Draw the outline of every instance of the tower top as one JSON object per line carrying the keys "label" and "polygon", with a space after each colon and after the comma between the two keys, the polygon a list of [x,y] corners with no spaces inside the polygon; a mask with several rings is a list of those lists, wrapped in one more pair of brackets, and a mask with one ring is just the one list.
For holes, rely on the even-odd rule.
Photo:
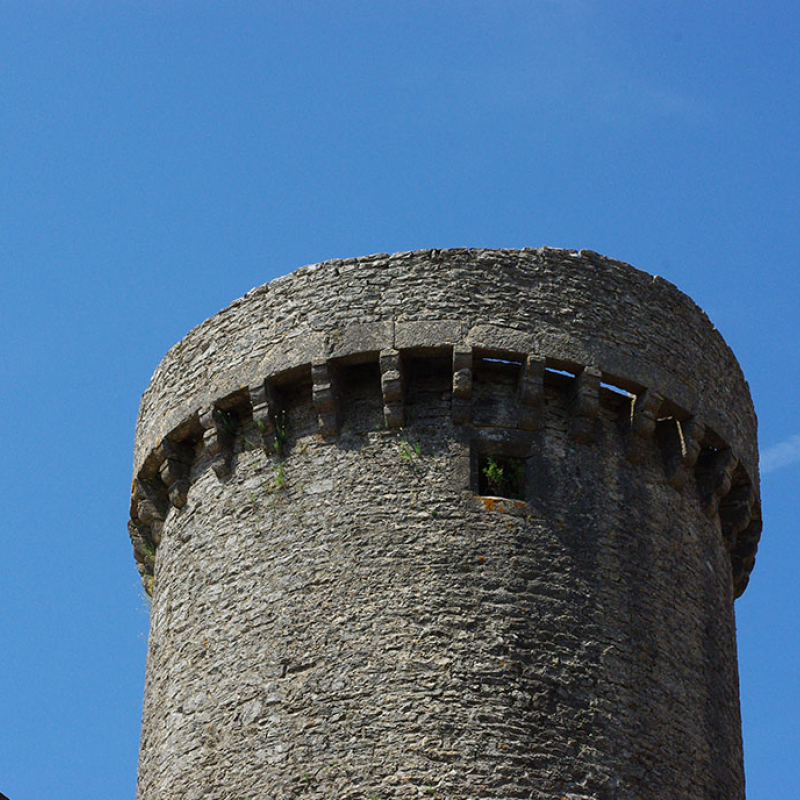
{"label": "tower top", "polygon": [[[166,457],[164,446],[197,429],[202,411],[250,402],[248,388],[266,382],[285,383],[314,363],[367,360],[387,348],[410,352],[467,346],[488,352],[531,355],[544,359],[548,367],[575,372],[588,366],[599,371],[602,382],[638,395],[647,388],[663,397],[660,416],[702,422],[704,443],[712,450],[730,452],[748,479],[748,508],[759,507],[757,423],[747,382],[732,351],[702,309],[672,283],[595,252],[544,247],[519,249],[430,249],[333,260],[306,266],[254,289],[192,330],[162,358],[140,403],[134,454],[134,478],[154,474]],[[753,563],[748,543],[737,591],[742,592]]]}
{"label": "tower top", "polygon": [[746,382],[731,351],[701,309],[671,284],[592,251],[540,250],[429,250],[324,262],[258,287],[189,333],[163,359],[143,397],[137,426],[130,530],[139,570],[153,598],[140,768],[140,800],[218,796],[408,797],[431,793],[453,798],[646,796],[651,798],[744,797],[733,601],[746,587],[761,530],[755,417]]}
{"label": "tower top", "polygon": [[748,385],[732,352],[704,312],[670,282],[594,252],[541,247],[516,250],[467,249],[423,250],[332,260],[304,267],[252,290],[192,330],[168,352],[156,370],[140,404],[133,470],[137,473],[158,443],[201,409],[265,378],[276,378],[317,360],[350,358],[394,346],[399,349],[467,344],[494,350],[535,353],[564,368],[592,365],[601,370],[604,381],[633,392],[656,387],[682,417],[701,416],[715,446],[732,448],[754,483],[758,486],[756,422]]}

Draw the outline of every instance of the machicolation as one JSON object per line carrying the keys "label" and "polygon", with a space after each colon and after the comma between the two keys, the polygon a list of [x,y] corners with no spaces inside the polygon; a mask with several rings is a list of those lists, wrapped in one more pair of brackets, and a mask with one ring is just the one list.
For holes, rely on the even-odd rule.
{"label": "machicolation", "polygon": [[305,268],[254,290],[195,329],[167,353],[143,396],[137,428],[130,529],[138,570],[153,599],[140,763],[139,800],[438,797],[443,800],[744,798],[733,600],[746,588],[761,531],[756,422],[746,382],[732,353],[702,311],[672,284],[592,252],[543,248],[516,250],[431,250],[326,262]]}

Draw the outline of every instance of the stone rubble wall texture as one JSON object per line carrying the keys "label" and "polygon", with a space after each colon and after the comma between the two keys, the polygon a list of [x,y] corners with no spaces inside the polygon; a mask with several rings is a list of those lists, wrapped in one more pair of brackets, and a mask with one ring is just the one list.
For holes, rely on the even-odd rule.
{"label": "stone rubble wall texture", "polygon": [[[252,291],[189,333],[161,362],[142,400],[136,438],[130,529],[138,570],[153,597],[139,774],[139,800],[242,800],[439,798],[443,800],[744,798],[733,601],[746,587],[761,530],[755,417],[746,383],[732,353],[701,310],[671,284],[593,252],[544,249],[423,251],[335,261],[304,268]],[[524,500],[481,496],[481,465],[488,456],[524,464]]]}

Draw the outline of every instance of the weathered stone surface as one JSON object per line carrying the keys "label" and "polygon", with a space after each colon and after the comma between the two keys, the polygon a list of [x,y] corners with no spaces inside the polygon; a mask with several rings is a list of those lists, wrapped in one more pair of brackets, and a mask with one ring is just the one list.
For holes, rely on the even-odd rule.
{"label": "weathered stone surface", "polygon": [[335,370],[328,361],[315,361],[311,367],[313,400],[318,416],[320,433],[324,436],[335,436],[339,429],[339,398],[338,383]]}
{"label": "weathered stone surface", "polygon": [[379,360],[381,375],[381,385],[384,407],[384,420],[387,428],[402,428],[405,420],[404,409],[404,396],[405,392],[403,378],[403,366],[399,351],[391,349],[381,350]]}
{"label": "weathered stone surface", "polygon": [[756,482],[755,420],[748,389],[735,358],[702,311],[671,284],[616,261],[567,250],[541,248],[516,251],[442,250],[431,260],[430,251],[334,261],[303,268],[254,291],[193,330],[169,352],[156,371],[141,404],[135,460],[135,472],[158,441],[197,408],[241,386],[327,355],[326,339],[357,324],[426,322],[413,331],[400,331],[398,343],[388,341],[381,347],[425,346],[425,332],[441,326],[442,344],[464,333],[479,325],[491,325],[535,340],[537,354],[581,365],[594,364],[606,374],[624,376],[640,386],[654,387],[681,407],[690,410],[716,431],[739,456]]}
{"label": "weathered stone surface", "polygon": [[421,321],[405,322],[397,322],[395,326],[395,345],[398,349],[419,350],[424,350],[456,345],[463,341],[463,325],[459,320],[438,319]]}
{"label": "weathered stone surface", "polygon": [[457,424],[467,423],[472,420],[473,368],[473,355],[472,348],[466,347],[453,348],[453,367],[452,410],[453,422]]}
{"label": "weathered stone surface", "polygon": [[654,442],[658,413],[664,400],[659,393],[651,389],[645,389],[638,394],[632,404],[630,421],[627,428],[628,438],[628,459],[634,463],[641,463],[649,457]]}
{"label": "weathered stone surface", "polygon": [[[731,353],[701,311],[671,285],[595,253],[545,249],[515,251],[423,251],[336,261],[301,269],[252,292],[194,330],[165,357],[143,398],[138,425],[129,529],[138,569],[153,598],[140,763],[139,800],[335,798],[341,800],[438,797],[453,800],[743,799],[733,600],[747,586],[761,531],[754,415],[746,385]],[[525,479],[524,500],[478,496],[481,469],[491,455]],[[603,382],[626,388],[634,399],[600,387]]]}
{"label": "weathered stone surface", "polygon": [[664,451],[667,479],[674,488],[681,490],[689,479],[691,473],[694,468],[702,448],[701,443],[705,435],[705,426],[694,416],[685,421],[681,422],[673,418],[662,429],[662,447]]}
{"label": "weathered stone surface", "polygon": [[598,427],[595,422],[599,412],[599,393],[601,378],[601,373],[596,367],[586,366],[577,374],[570,392],[571,397],[570,410],[572,415],[570,435],[574,441],[589,444],[595,441]]}
{"label": "weathered stone surface", "polygon": [[520,419],[519,423],[520,427],[529,430],[536,430],[539,425],[544,397],[544,384],[545,360],[529,355],[523,363],[519,386]]}
{"label": "weathered stone surface", "polygon": [[394,321],[386,321],[367,324],[353,324],[341,329],[335,329],[328,335],[329,349],[329,356],[333,358],[340,358],[378,352],[386,348],[392,348],[394,341]]}

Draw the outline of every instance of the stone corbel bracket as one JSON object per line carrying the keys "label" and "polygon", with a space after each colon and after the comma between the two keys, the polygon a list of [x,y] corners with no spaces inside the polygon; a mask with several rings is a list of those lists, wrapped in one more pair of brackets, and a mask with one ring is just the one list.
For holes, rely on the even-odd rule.
{"label": "stone corbel bracket", "polygon": [[544,378],[546,366],[545,360],[528,354],[523,362],[518,387],[519,417],[519,428],[532,431],[538,429],[543,410],[544,396]]}
{"label": "stone corbel bracket", "polygon": [[473,365],[473,352],[471,347],[453,347],[452,415],[454,424],[463,424],[472,422]]}
{"label": "stone corbel bracket", "polygon": [[262,435],[272,434],[275,429],[275,421],[278,410],[278,406],[274,390],[266,380],[262,380],[258,383],[253,385],[249,389],[250,400],[252,405],[252,417],[257,428]]}
{"label": "stone corbel bracket", "polygon": [[210,458],[212,467],[217,477],[221,479],[230,475],[235,435],[235,421],[230,413],[214,405],[199,412],[200,425],[203,430],[203,446],[206,457]]}
{"label": "stone corbel bracket", "polygon": [[633,464],[642,464],[649,456],[650,450],[656,429],[659,411],[663,402],[662,396],[650,388],[637,394],[632,405],[630,424],[628,430],[627,457]]}
{"label": "stone corbel bracket", "polygon": [[694,415],[682,422],[674,417],[664,420],[665,424],[658,428],[659,437],[664,455],[666,475],[668,483],[678,491],[682,489],[693,472],[702,447],[701,443],[705,435],[705,427]]}
{"label": "stone corbel bracket", "polygon": [[402,428],[405,422],[404,405],[404,381],[402,360],[399,351],[392,349],[385,349],[380,351],[379,360],[379,365],[381,373],[381,387],[383,402],[384,421],[387,428],[393,429]]}
{"label": "stone corbel bracket", "polygon": [[[572,441],[589,446],[596,441],[600,406],[614,396],[614,408],[630,408],[622,422],[627,459],[638,465],[661,452],[664,481],[680,492],[695,476],[701,511],[719,522],[722,535],[730,551],[735,595],[741,594],[752,570],[762,526],[757,490],[740,459],[718,433],[693,412],[668,397],[656,386],[643,385],[642,379],[624,379],[593,364],[582,364],[566,359],[562,351],[550,356],[539,351],[533,338],[518,331],[485,326],[467,331],[461,322],[435,320],[429,323],[360,325],[357,337],[344,331],[327,352],[320,350],[318,336],[306,350],[297,345],[283,360],[249,382],[217,381],[218,395],[206,396],[205,405],[189,413],[142,457],[133,484],[130,531],[135,557],[146,588],[151,591],[156,553],[169,507],[179,510],[186,504],[192,480],[206,463],[222,481],[232,473],[235,440],[251,417],[261,435],[275,434],[277,414],[284,412],[273,387],[280,385],[282,398],[293,382],[311,379],[311,395],[322,438],[334,442],[340,431],[340,364],[377,362],[386,427],[400,428],[406,423],[405,394],[408,377],[404,359],[452,356],[452,415],[455,425],[471,426],[476,352],[488,354],[518,370],[516,426],[526,432],[540,429],[545,410],[545,385],[558,386],[565,390]],[[632,401],[625,406],[602,385],[624,386]],[[368,348],[360,353],[358,343]]]}
{"label": "stone corbel bracket", "polygon": [[190,473],[192,464],[194,460],[194,448],[182,443],[175,443],[165,439],[158,447],[158,458],[163,459],[159,467],[159,474],[168,491],[169,500],[174,508],[182,508],[186,503],[190,482]]}
{"label": "stone corbel bracket", "polygon": [[586,444],[590,444],[595,441],[596,433],[596,420],[599,410],[599,392],[602,375],[599,369],[593,366],[584,366],[575,377],[570,394],[570,407],[572,415],[570,434],[574,441]]}
{"label": "stone corbel bracket", "polygon": [[320,434],[325,438],[338,436],[340,403],[335,369],[329,360],[313,361],[311,365],[312,387],[312,398],[318,417]]}

